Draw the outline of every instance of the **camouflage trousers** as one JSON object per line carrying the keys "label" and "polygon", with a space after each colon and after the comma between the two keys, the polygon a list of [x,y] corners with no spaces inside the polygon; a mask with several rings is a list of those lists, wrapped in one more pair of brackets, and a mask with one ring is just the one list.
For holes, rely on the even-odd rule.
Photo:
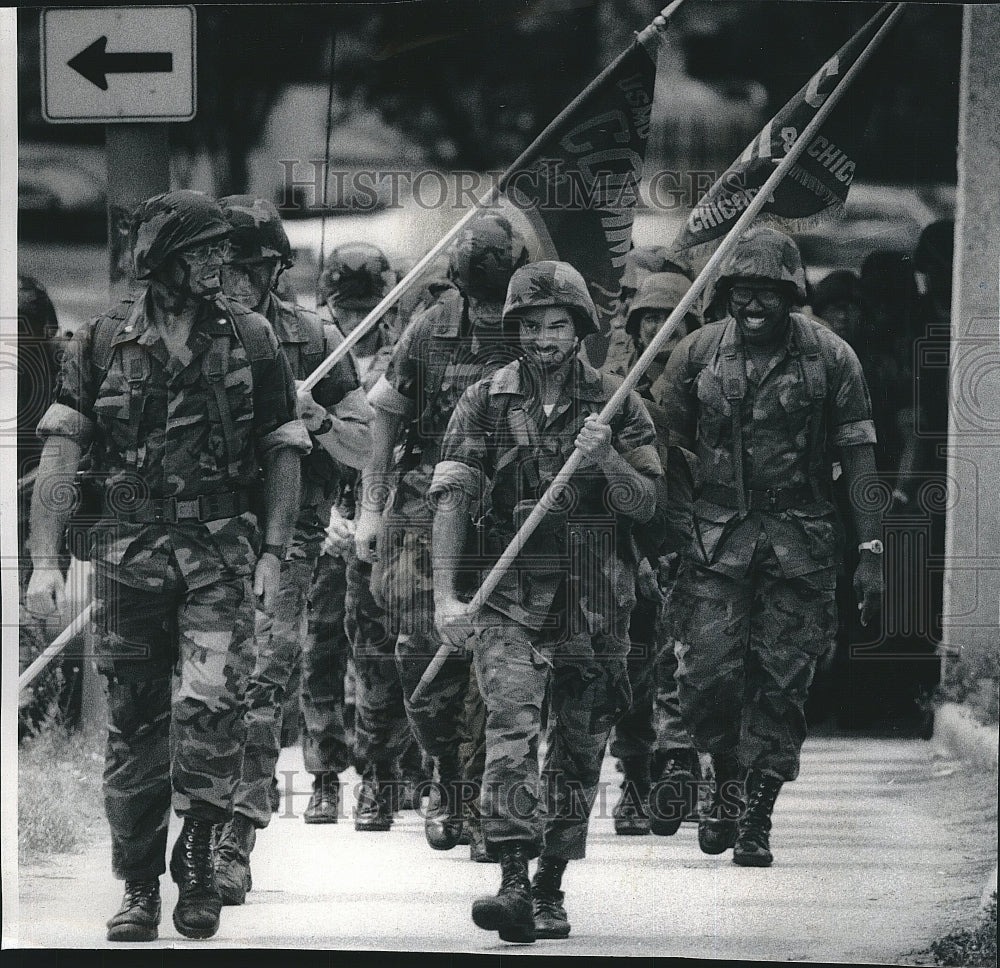
{"label": "camouflage trousers", "polygon": [[412,694],[441,643],[436,633],[413,632],[399,634],[396,644],[396,660],[406,713],[413,734],[424,751],[436,759],[445,759],[458,765],[461,745],[466,739],[464,727],[465,714],[464,707],[469,689],[471,659],[465,654],[453,654],[449,656],[430,685],[416,703],[411,701]]}
{"label": "camouflage trousers", "polygon": [[113,873],[120,879],[154,878],[164,873],[170,801],[178,814],[221,824],[231,817],[245,738],[243,715],[244,694],[254,661],[254,598],[250,577],[235,576],[194,590],[187,589],[179,573],[167,574],[160,590],[132,588],[115,580],[113,572],[96,568],[95,652],[101,672],[107,677],[108,731],[104,775],[104,803],[111,831]]}
{"label": "camouflage trousers", "polygon": [[403,692],[395,660],[396,637],[388,630],[383,609],[373,599],[370,586],[371,565],[361,561],[352,553],[348,560],[346,572],[346,630],[353,649],[356,680],[355,691],[355,760],[360,773],[368,764],[374,764],[382,774],[395,774],[397,761],[413,742],[403,703]]}
{"label": "camouflage trousers", "polygon": [[663,625],[661,604],[640,596],[632,615],[629,630],[631,643],[627,659],[628,674],[633,696],[632,704],[614,728],[610,745],[610,754],[617,758],[653,756],[660,752],[675,749],[692,749],[693,745],[681,716],[675,675],[677,664],[674,644]]}
{"label": "camouflage trousers", "polygon": [[269,791],[280,751],[284,703],[302,658],[302,645],[308,595],[315,561],[307,557],[282,561],[278,593],[272,615],[258,610],[256,617],[257,658],[246,694],[244,719],[247,731],[243,760],[242,777],[235,799],[235,810],[250,819],[259,830],[270,823]]}
{"label": "camouflage trousers", "polygon": [[[481,800],[482,825],[488,851],[495,857],[503,844],[520,843],[531,856],[545,855],[570,860],[584,858],[590,816],[598,791],[604,750],[611,727],[631,702],[626,668],[627,616],[619,635],[579,635],[556,642],[551,635],[526,628],[486,607],[477,621],[474,652],[478,680],[486,707],[486,748]],[[544,769],[540,771],[539,750],[542,705],[548,688],[549,700]]]}
{"label": "camouflage trousers", "polygon": [[347,564],[343,558],[323,554],[317,561],[309,594],[308,631],[304,645],[302,665],[302,710],[304,723],[303,750],[305,769],[314,774],[341,773],[353,764],[353,757],[344,722],[345,684],[350,645],[345,628],[345,616],[347,585]]}
{"label": "camouflage trousers", "polygon": [[746,577],[737,579],[714,571],[685,558],[667,605],[672,632],[679,641],[676,650],[680,708],[697,750],[714,754],[736,751],[742,767],[762,770],[792,781],[798,776],[800,751],[806,735],[805,703],[817,660],[831,646],[837,627],[834,569],[828,569],[786,579],[769,543],[759,542]]}

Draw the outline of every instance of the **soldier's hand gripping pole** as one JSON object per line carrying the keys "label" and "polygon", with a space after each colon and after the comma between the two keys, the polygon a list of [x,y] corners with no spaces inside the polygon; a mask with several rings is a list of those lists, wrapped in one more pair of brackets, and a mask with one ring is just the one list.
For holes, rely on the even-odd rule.
{"label": "soldier's hand gripping pole", "polygon": [[[602,410],[598,419],[605,424],[609,422],[687,313],[783,179],[813,139],[831,112],[906,7],[905,3],[896,3],[894,9],[818,110],[718,247],[661,328]],[[577,448],[561,469],[492,569],[467,607],[468,616],[473,616],[489,598],[547,512],[557,505],[559,495],[583,460],[583,453]],[[411,702],[418,698],[454,649],[445,643],[439,648],[413,693]]]}
{"label": "soldier's hand gripping pole", "polygon": [[49,663],[62,652],[73,638],[86,628],[95,605],[91,603],[79,613],[57,637],[20,675],[18,681],[18,688],[19,692],[31,684]]}

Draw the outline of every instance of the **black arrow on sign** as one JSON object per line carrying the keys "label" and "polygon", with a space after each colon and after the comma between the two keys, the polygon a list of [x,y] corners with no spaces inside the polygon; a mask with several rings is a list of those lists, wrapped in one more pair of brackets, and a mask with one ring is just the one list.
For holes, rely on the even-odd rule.
{"label": "black arrow on sign", "polygon": [[108,90],[106,74],[119,73],[171,73],[173,69],[173,55],[169,52],[106,53],[107,37],[102,36],[68,61],[68,65],[86,79],[102,90]]}

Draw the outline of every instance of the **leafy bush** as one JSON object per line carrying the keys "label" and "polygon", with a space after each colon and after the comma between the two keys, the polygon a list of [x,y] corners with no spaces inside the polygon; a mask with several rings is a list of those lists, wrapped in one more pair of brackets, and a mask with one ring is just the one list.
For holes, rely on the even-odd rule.
{"label": "leafy bush", "polygon": [[102,787],[103,751],[103,730],[69,731],[57,715],[48,717],[20,746],[18,760],[18,844],[19,862],[23,864],[41,855],[79,850],[103,826]]}
{"label": "leafy bush", "polygon": [[964,648],[958,656],[949,660],[946,666],[945,675],[937,690],[935,698],[940,701],[961,703],[971,710],[979,721],[985,725],[995,725],[1000,721],[1000,652],[996,649],[974,649]]}
{"label": "leafy bush", "polygon": [[971,968],[989,967],[996,968],[997,962],[997,895],[994,891],[989,909],[975,927],[959,929],[936,941],[930,947],[930,953],[934,956],[936,965],[951,966],[967,966]]}

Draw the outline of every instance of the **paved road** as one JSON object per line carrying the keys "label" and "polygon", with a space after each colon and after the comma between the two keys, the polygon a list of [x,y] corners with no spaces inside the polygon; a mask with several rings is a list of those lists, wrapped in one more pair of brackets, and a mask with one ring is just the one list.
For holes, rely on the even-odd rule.
{"label": "paved road", "polygon": [[[619,778],[610,759],[605,762],[606,804],[594,821],[588,859],[570,866],[564,883],[573,930],[570,939],[517,947],[517,953],[647,955],[753,959],[892,963],[928,943],[970,912],[996,859],[996,782],[964,774],[960,765],[932,757],[930,744],[920,741],[817,738],[806,743],[801,779],[785,789],[775,813],[775,866],[768,870],[743,869],[698,852],[695,827],[686,823],[674,838],[619,838],[614,835],[610,816]],[[260,837],[253,858],[254,889],[244,907],[224,909],[220,933],[209,942],[190,942],[175,934],[170,917],[177,890],[164,878],[164,920],[159,945],[185,947],[295,947],[487,952],[511,951],[496,935],[475,929],[468,914],[472,897],[497,889],[498,867],[470,862],[464,848],[437,854],[426,846],[418,815],[404,812],[390,833],[357,834],[347,816],[337,826],[305,826],[300,818],[309,790],[298,750],[285,750],[278,769],[292,771],[292,816],[278,816]],[[107,838],[82,853],[20,873],[20,939],[27,946],[104,946],[104,921],[117,907],[122,886],[110,876]],[[356,777],[344,777],[352,791]]]}

